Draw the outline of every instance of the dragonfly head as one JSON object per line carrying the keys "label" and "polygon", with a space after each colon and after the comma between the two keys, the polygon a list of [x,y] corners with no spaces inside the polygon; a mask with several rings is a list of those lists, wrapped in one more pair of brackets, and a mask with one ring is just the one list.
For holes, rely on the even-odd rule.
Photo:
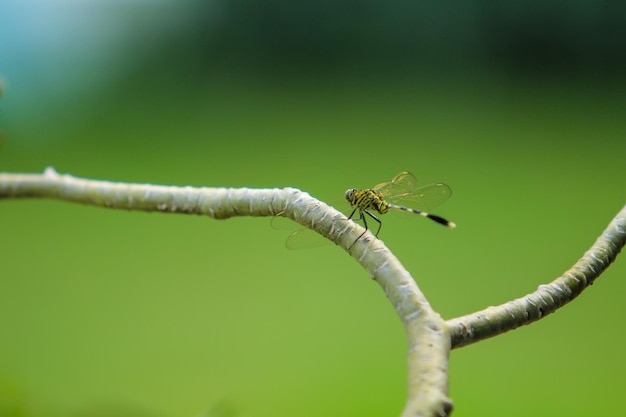
{"label": "dragonfly head", "polygon": [[356,201],[356,197],[357,189],[351,188],[352,189],[348,189],[345,193],[345,197],[348,202],[353,206],[354,205]]}

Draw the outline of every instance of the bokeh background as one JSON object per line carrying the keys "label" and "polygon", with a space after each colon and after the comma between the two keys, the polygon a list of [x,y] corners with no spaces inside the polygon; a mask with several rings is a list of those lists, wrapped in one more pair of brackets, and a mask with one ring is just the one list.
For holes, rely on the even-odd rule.
{"label": "bokeh background", "polygon": [[[408,169],[424,184],[441,181],[452,186],[455,195],[435,212],[459,224],[451,231],[420,218],[396,214],[385,216],[381,237],[407,267],[436,309],[447,319],[524,295],[559,275],[582,255],[626,201],[626,35],[626,3],[606,1],[401,2],[198,0],[8,0],[0,3],[0,67],[3,94],[0,104],[0,171],[41,172],[49,164],[61,172],[97,179],[197,186],[297,187],[325,200],[340,197],[346,188],[371,186]],[[406,347],[401,324],[381,290],[346,253],[333,246],[290,252],[283,247],[286,233],[270,229],[268,218],[241,218],[219,221],[199,217],[114,211],[54,201],[23,200],[0,203],[0,416],[201,416],[236,417],[391,416],[403,409],[406,389]],[[565,416],[616,415],[622,412],[626,373],[623,301],[626,294],[626,262],[621,258],[576,301],[538,323],[451,353],[450,383],[456,416]]]}

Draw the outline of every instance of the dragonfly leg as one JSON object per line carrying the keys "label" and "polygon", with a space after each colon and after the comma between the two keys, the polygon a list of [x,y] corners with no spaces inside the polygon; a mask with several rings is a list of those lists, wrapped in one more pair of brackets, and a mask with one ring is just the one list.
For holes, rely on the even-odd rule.
{"label": "dragonfly leg", "polygon": [[[370,212],[366,210],[365,209],[365,214],[369,215],[372,219],[378,223],[378,228],[376,234],[375,232],[375,237],[377,237],[380,231],[382,226],[382,222],[374,215]],[[365,218],[363,218],[364,223],[365,225]],[[367,231],[367,224],[365,227]]]}
{"label": "dragonfly leg", "polygon": [[367,232],[368,228],[366,220],[363,213],[363,209],[355,208],[351,214],[349,218],[350,219],[351,219],[356,211],[357,209],[359,212],[359,218],[353,221],[357,221],[362,220],[365,229],[363,233],[360,234],[348,248],[348,251],[352,248],[357,241],[360,240],[363,235]]}
{"label": "dragonfly leg", "polygon": [[[349,251],[356,242],[362,238],[365,233],[369,230],[365,215],[366,214],[372,218],[372,219],[378,223],[378,228],[375,236],[376,238],[382,226],[382,222],[374,215],[367,210],[359,209],[359,218],[354,221],[362,220],[365,229],[363,233],[357,237],[353,243],[352,243],[348,249]],[[354,211],[350,216],[351,218],[354,214]]]}
{"label": "dragonfly leg", "polygon": [[[353,219],[352,218],[357,210],[357,208],[354,208],[350,215],[348,216],[347,220]],[[361,219],[356,219],[359,220]]]}

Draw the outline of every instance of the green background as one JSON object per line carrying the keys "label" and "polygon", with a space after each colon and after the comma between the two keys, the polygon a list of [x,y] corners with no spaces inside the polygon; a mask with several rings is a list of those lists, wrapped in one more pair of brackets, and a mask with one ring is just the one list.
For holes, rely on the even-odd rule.
{"label": "green background", "polygon": [[[61,172],[95,179],[195,186],[297,187],[325,200],[341,197],[346,188],[371,186],[409,169],[422,184],[445,182],[453,188],[453,197],[434,212],[458,223],[454,231],[400,212],[384,216],[381,238],[409,270],[434,307],[446,319],[521,297],[560,275],[582,255],[626,201],[626,134],[624,64],[616,53],[620,40],[594,31],[619,21],[609,9],[600,20],[585,19],[589,10],[551,8],[491,14],[477,6],[476,15],[491,17],[478,25],[486,36],[467,37],[459,11],[402,4],[383,25],[371,26],[390,5],[369,6],[355,15],[347,2],[296,7],[272,1],[263,6],[243,1],[221,4],[220,14],[190,1],[157,9],[143,4],[108,11],[104,22],[137,29],[124,34],[134,49],[107,49],[95,41],[86,57],[71,53],[82,32],[56,41],[59,55],[13,46],[3,35],[1,71],[6,89],[0,105],[0,171],[41,172],[49,164]],[[347,254],[333,246],[291,252],[283,248],[287,232],[270,229],[268,218],[238,218],[222,221],[192,216],[116,211],[45,200],[7,200],[0,203],[0,416],[398,416],[406,393],[406,347],[402,326],[381,290]],[[569,416],[614,415],[622,411],[626,374],[623,301],[626,294],[626,265],[621,258],[577,300],[540,322],[451,353],[450,392],[457,416]],[[74,16],[70,6],[57,14]],[[566,14],[577,19],[549,20]]]}

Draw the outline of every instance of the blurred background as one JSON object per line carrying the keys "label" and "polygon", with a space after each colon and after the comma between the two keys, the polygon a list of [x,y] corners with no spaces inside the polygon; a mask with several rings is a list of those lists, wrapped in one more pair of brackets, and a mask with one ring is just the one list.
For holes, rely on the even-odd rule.
{"label": "blurred background", "polygon": [[[373,186],[407,169],[423,183],[446,182],[455,195],[435,212],[457,223],[451,231],[423,219],[395,213],[385,216],[381,237],[407,267],[436,310],[447,319],[519,297],[560,275],[582,255],[626,201],[626,35],[626,3],[607,1],[400,2],[199,0],[6,0],[0,3],[0,172],[42,172],[49,164],[61,172],[97,179],[197,186],[298,187],[322,199],[340,198],[346,188]],[[0,203],[0,331],[0,417],[63,416],[258,416],[394,416],[404,407],[406,387],[406,346],[402,328],[383,292],[350,257],[334,246],[290,252],[283,247],[287,233],[269,228],[269,218],[241,218],[219,221],[198,217],[116,211],[52,201],[23,200]],[[575,302],[531,326],[452,352],[450,363],[450,389],[457,416],[551,416],[617,415],[623,409],[626,339],[620,307],[626,294],[626,262],[621,258]]]}

